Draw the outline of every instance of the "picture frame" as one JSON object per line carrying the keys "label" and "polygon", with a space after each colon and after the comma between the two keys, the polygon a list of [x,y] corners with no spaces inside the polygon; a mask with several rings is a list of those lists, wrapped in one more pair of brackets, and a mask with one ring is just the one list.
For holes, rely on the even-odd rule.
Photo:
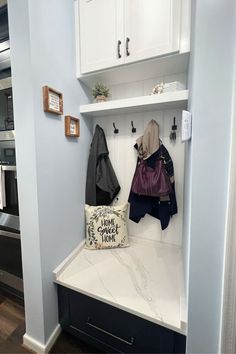
{"label": "picture frame", "polygon": [[80,135],[80,120],[77,118],[68,115],[66,116],[65,117],[65,135],[68,137],[79,137]]}
{"label": "picture frame", "polygon": [[48,86],[44,86],[43,89],[43,100],[44,112],[47,112],[59,115],[62,115],[63,113],[63,94],[60,92]]}

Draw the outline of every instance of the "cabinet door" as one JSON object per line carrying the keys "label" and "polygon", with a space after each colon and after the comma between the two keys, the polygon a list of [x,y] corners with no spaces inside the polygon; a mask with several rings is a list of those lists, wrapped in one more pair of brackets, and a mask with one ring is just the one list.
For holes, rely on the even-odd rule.
{"label": "cabinet door", "polygon": [[[123,39],[124,35],[123,4],[123,0],[80,0],[80,45],[81,73],[85,73],[102,69],[118,65],[124,63],[124,46]],[[120,50],[120,56],[119,53],[119,48]]]}
{"label": "cabinet door", "polygon": [[128,48],[126,52],[125,62],[132,62],[149,58],[177,52],[179,49],[180,25],[180,20],[181,0],[125,0],[125,35]]}

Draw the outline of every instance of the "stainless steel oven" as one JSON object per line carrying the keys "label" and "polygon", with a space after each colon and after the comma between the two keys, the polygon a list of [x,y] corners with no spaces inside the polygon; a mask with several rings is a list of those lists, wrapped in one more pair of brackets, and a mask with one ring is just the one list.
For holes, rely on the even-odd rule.
{"label": "stainless steel oven", "polygon": [[23,294],[22,267],[20,230],[17,185],[17,176],[15,152],[15,139],[13,109],[12,90],[11,84],[10,49],[8,23],[7,5],[3,6],[0,5],[0,286],[6,288],[19,294]]}
{"label": "stainless steel oven", "polygon": [[19,294],[23,294],[22,266],[21,249],[19,214],[17,182],[17,175],[15,147],[15,131],[10,129],[14,128],[12,97],[12,91],[9,78],[8,79],[0,80],[0,84],[4,83],[4,88],[0,90],[0,286]]}
{"label": "stainless steel oven", "polygon": [[0,185],[3,181],[1,193],[5,192],[5,200],[3,208],[0,211],[0,280],[1,286],[13,291],[19,295],[23,293],[22,267],[21,248],[19,214],[17,184],[17,173],[15,165],[6,164],[7,160],[4,164],[0,164],[2,182],[0,178]]}
{"label": "stainless steel oven", "polygon": [[0,208],[0,282],[2,287],[13,290],[19,294],[23,292],[22,269],[21,247],[18,198],[17,183],[17,173],[15,161],[15,150],[14,131],[0,131]]}
{"label": "stainless steel oven", "polygon": [[9,231],[18,233],[20,231],[19,220],[18,194],[17,189],[17,172],[16,168],[15,147],[15,131],[0,131],[0,228]]}
{"label": "stainless steel oven", "polygon": [[2,287],[8,290],[13,291],[19,295],[23,294],[23,285],[22,266],[21,249],[20,234],[9,232],[4,230],[0,230],[0,282]]}
{"label": "stainless steel oven", "polygon": [[[0,211],[0,279],[1,285],[19,293],[23,293],[22,268],[21,248],[19,214],[18,199],[17,186],[17,175],[16,166],[10,163],[9,159],[5,159],[0,165],[1,173],[1,178],[3,179],[1,187],[4,190],[0,191],[5,194],[5,200],[3,208]],[[2,149],[5,150],[6,148],[4,143],[0,140],[0,154]]]}
{"label": "stainless steel oven", "polygon": [[10,58],[10,50],[9,35],[8,20],[8,16],[7,5],[1,6],[1,3],[0,6],[0,79],[10,76],[10,65],[11,67]]}

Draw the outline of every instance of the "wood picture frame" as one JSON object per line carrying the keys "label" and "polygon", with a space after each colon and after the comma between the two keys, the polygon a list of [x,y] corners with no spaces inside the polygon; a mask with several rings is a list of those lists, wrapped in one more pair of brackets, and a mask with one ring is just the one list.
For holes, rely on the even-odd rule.
{"label": "wood picture frame", "polygon": [[59,115],[62,115],[63,113],[63,94],[60,92],[50,87],[46,86],[44,86],[43,89],[43,98],[44,112],[47,112]]}
{"label": "wood picture frame", "polygon": [[80,135],[80,123],[79,119],[68,115],[66,116],[65,117],[65,135],[68,137],[79,137]]}

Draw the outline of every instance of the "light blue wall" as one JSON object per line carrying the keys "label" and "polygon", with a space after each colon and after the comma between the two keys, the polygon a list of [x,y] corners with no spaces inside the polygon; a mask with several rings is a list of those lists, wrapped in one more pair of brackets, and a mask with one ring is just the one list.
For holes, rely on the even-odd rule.
{"label": "light blue wall", "polygon": [[[85,175],[88,152],[91,136],[89,123],[81,119],[81,139],[70,142],[64,135],[64,120],[42,112],[42,86],[46,84],[64,92],[65,113],[78,116],[79,105],[88,101],[75,77],[75,49],[73,0],[9,0],[10,29],[16,133],[17,159],[21,220],[27,334],[44,344],[57,324],[57,302],[56,291],[52,281],[52,271],[60,262],[82,239],[84,227],[83,215]],[[223,260],[224,255],[229,146],[231,122],[232,72],[234,66],[233,41],[234,0],[195,0],[194,42],[191,60],[191,110],[193,114],[193,132],[191,158],[191,168],[192,182],[190,187],[191,207],[191,224],[188,347],[188,353],[217,353],[219,349]]]}
{"label": "light blue wall", "polygon": [[52,271],[79,243],[84,236],[84,194],[87,162],[91,133],[90,122],[80,117],[81,129],[81,137],[77,139],[67,139],[64,134],[64,117],[43,113],[42,86],[48,85],[64,93],[64,113],[74,116],[79,116],[79,105],[88,101],[76,77],[74,11],[74,0],[68,0],[9,0],[9,8],[10,30],[16,136],[17,160],[22,240],[26,320],[26,333],[44,345],[58,322],[57,299],[56,288],[53,283]]}
{"label": "light blue wall", "polygon": [[197,0],[193,2],[194,15],[193,29],[194,33],[192,45],[190,80],[190,90],[191,94],[190,107],[193,117],[193,129],[191,159],[191,220],[190,264],[189,273],[189,307],[188,338],[187,353],[219,353],[224,259],[225,235],[227,204],[227,192],[229,173],[229,160],[232,113],[233,74],[235,65],[234,46],[235,0]]}

